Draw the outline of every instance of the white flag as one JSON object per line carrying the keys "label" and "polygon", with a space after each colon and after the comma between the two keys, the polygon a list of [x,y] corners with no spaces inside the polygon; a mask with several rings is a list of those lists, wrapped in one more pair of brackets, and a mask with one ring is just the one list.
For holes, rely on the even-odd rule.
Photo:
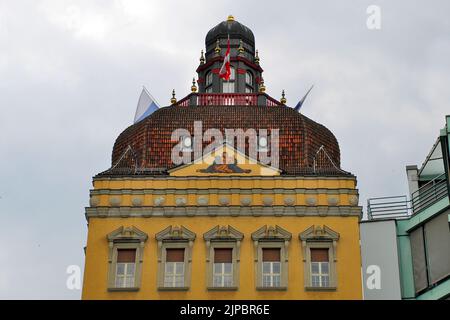
{"label": "white flag", "polygon": [[142,120],[151,114],[155,111],[159,109],[159,106],[155,100],[150,94],[145,87],[144,85],[141,94],[139,98],[135,116],[134,120],[134,124]]}

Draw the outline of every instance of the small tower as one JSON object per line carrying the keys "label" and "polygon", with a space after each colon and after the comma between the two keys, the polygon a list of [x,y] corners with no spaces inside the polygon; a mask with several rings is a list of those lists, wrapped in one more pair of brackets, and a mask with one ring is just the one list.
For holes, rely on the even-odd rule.
{"label": "small tower", "polygon": [[[256,62],[258,59],[255,50],[255,38],[253,32],[247,27],[237,21],[233,15],[229,15],[226,20],[221,22],[207,33],[205,40],[206,47],[204,60],[201,59],[197,69],[198,77],[198,93],[258,93],[258,81],[262,76],[263,69]],[[218,73],[223,63],[224,54],[227,49],[228,39],[230,44],[230,55],[231,77],[227,82],[218,77]],[[202,62],[203,61],[208,61],[208,63]]]}

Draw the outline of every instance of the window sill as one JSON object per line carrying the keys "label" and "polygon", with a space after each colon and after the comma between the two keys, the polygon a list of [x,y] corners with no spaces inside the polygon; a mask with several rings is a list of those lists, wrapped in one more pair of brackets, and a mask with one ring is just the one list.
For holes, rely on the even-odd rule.
{"label": "window sill", "polygon": [[189,287],[158,287],[158,291],[188,291],[189,289]]}
{"label": "window sill", "polygon": [[335,291],[338,289],[335,287],[316,287],[309,286],[305,287],[305,290],[308,291]]}
{"label": "window sill", "polygon": [[233,286],[231,287],[207,287],[208,291],[237,291],[238,289],[238,287]]}
{"label": "window sill", "polygon": [[287,287],[265,287],[259,286],[255,288],[257,289],[255,290],[260,291],[287,291]]}
{"label": "window sill", "polygon": [[109,290],[107,291],[112,292],[134,292],[139,291],[139,288],[137,287],[111,287],[107,289]]}

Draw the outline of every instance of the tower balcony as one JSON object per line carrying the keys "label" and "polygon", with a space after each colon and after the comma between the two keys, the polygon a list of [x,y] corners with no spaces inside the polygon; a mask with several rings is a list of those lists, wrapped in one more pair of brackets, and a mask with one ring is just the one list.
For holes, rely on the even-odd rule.
{"label": "tower balcony", "polygon": [[219,106],[221,105],[252,106],[265,106],[270,107],[281,106],[285,105],[265,93],[192,93],[172,105],[181,106],[200,106],[215,105]]}

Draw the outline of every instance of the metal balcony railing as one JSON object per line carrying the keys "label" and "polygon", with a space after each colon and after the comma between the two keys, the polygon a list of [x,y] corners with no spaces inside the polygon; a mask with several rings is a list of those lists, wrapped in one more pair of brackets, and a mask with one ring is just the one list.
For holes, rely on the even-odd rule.
{"label": "metal balcony railing", "polygon": [[368,215],[368,219],[371,220],[377,218],[393,218],[408,217],[410,214],[410,207],[409,202],[406,195],[401,196],[381,197],[368,199],[367,208]]}
{"label": "metal balcony railing", "polygon": [[401,196],[381,197],[368,199],[367,206],[368,218],[369,220],[387,218],[406,218],[416,214],[427,208],[442,199],[449,196],[447,181],[445,174],[442,174],[429,182],[413,193],[409,201],[405,195]]}
{"label": "metal balcony railing", "polygon": [[445,174],[442,174],[429,182],[413,193],[411,199],[412,209],[414,213],[416,213],[430,206],[443,198],[448,195],[448,191],[447,182]]}

